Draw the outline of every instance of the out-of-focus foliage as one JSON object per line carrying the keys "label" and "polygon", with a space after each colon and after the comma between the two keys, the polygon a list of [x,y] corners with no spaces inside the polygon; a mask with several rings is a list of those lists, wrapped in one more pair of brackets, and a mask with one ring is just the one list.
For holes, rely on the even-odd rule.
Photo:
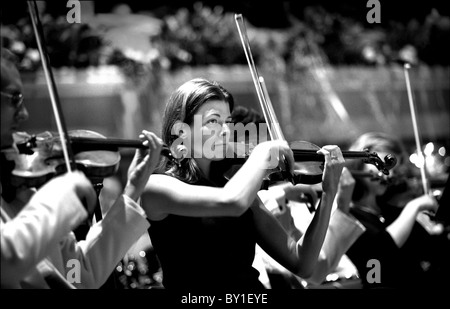
{"label": "out-of-focus foliage", "polygon": [[[273,66],[277,69],[302,69],[319,60],[335,65],[382,65],[400,58],[412,62],[433,65],[449,65],[450,17],[441,15],[434,9],[422,23],[415,19],[405,23],[390,21],[388,25],[377,26],[329,12],[318,5],[304,8],[303,18],[296,18],[288,14],[292,27],[280,29],[255,28],[247,22],[247,27],[254,57],[257,65]],[[136,55],[142,51],[133,51],[134,46],[112,47],[111,42],[105,39],[103,28],[89,24],[71,24],[66,21],[65,16],[54,17],[49,14],[43,14],[42,20],[45,32],[47,47],[53,67],[69,67],[80,68],[110,64],[119,65],[125,69],[127,75],[139,74],[142,65],[157,66],[166,69],[175,70],[184,66],[203,66],[213,64],[229,65],[246,63],[234,18],[234,13],[225,11],[221,6],[209,7],[199,2],[190,7],[180,8],[174,13],[160,17],[162,26],[148,37],[150,47],[144,56]],[[20,56],[23,69],[33,71],[40,66],[34,35],[28,18],[23,18],[14,24],[2,25],[1,29],[2,45],[11,49]],[[130,11],[129,17],[132,22],[135,15]]]}
{"label": "out-of-focus foliage", "polygon": [[[68,67],[81,68],[91,66],[97,66],[101,64],[101,54],[99,51],[103,48],[103,43],[101,39],[92,28],[85,24],[69,24],[64,16],[54,18],[49,15],[44,15],[41,19],[44,32],[44,41],[51,60],[52,66],[57,68],[62,67]],[[28,18],[23,18],[13,25],[1,25],[1,45],[10,49],[21,59],[21,65],[24,70],[35,71],[40,65],[40,58],[34,33],[30,22]]]}
{"label": "out-of-focus foliage", "polygon": [[159,39],[162,52],[170,61],[172,69],[183,65],[200,66],[215,64],[229,65],[239,63],[244,63],[245,60],[232,13],[224,12],[222,7],[218,6],[212,8],[206,7],[198,2],[191,11],[185,8],[180,9],[175,15],[164,17],[164,27]]}

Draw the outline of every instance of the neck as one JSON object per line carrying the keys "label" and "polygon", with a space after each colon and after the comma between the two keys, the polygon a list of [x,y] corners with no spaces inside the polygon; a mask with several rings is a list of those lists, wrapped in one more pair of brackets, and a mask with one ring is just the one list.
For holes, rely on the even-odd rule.
{"label": "neck", "polygon": [[199,168],[203,174],[207,179],[210,179],[210,173],[211,161],[208,159],[203,158],[202,158],[195,159],[195,160]]}
{"label": "neck", "polygon": [[369,195],[364,197],[357,202],[354,203],[357,208],[370,212],[376,215],[380,215],[381,214],[381,210],[376,201],[376,196],[374,195]]}

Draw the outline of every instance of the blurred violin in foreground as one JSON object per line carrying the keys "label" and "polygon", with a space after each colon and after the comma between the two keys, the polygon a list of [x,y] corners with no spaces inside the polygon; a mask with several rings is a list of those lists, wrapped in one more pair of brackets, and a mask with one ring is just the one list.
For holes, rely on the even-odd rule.
{"label": "blurred violin in foreground", "polygon": [[[15,166],[11,173],[10,179],[12,186],[17,187],[21,186],[32,187],[39,187],[55,176],[66,172],[61,140],[58,134],[47,131],[36,135],[30,135],[24,132],[16,132],[14,135],[15,142],[18,152],[14,154],[10,153],[7,155],[9,160],[14,161]],[[140,140],[118,139],[110,139],[96,132],[87,130],[74,130],[69,132],[70,141],[74,155],[74,160],[77,168],[85,173],[88,178],[93,179],[102,179],[114,175],[118,170],[121,158],[119,148],[139,148],[144,149],[148,147]],[[172,156],[172,154],[168,147],[163,147],[161,154],[176,164],[178,164],[178,160]]]}

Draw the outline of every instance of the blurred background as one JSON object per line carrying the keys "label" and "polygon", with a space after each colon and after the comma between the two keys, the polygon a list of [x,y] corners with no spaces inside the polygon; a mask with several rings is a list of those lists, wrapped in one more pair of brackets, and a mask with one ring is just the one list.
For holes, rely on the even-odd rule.
{"label": "blurred background", "polygon": [[[431,180],[439,184],[448,177],[450,142],[450,13],[445,1],[423,1],[412,4],[408,1],[380,1],[381,23],[370,23],[366,20],[369,9],[365,0],[329,1],[244,1],[37,1],[45,34],[45,41],[68,129],[92,130],[109,137],[135,139],[143,128],[159,133],[163,109],[169,94],[185,81],[195,77],[203,77],[219,81],[234,95],[236,103],[261,112],[234,18],[236,12],[244,16],[252,51],[259,73],[265,78],[272,103],[287,141],[305,140],[318,145],[337,144],[344,149],[359,135],[368,131],[384,131],[398,137],[406,144],[414,164],[416,147],[402,60],[412,64],[409,74],[420,134]],[[56,130],[46,82],[29,16],[26,1],[2,1],[1,6],[1,44],[19,56],[24,82],[26,105],[31,116],[22,129],[30,134]],[[116,181],[123,182],[134,149],[122,151],[122,162]],[[67,18],[73,2],[78,2],[80,9],[80,23],[70,23]]]}

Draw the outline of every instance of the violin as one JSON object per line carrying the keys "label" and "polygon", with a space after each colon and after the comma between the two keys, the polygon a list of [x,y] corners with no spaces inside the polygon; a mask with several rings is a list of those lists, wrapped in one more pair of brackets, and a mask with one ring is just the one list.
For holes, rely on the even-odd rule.
{"label": "violin", "polygon": [[[317,153],[320,147],[312,143],[304,141],[291,142],[290,146],[295,160],[294,175],[290,175],[285,171],[278,169],[274,170],[263,182],[262,188],[267,189],[271,184],[288,179],[292,176],[293,184],[316,184],[321,182],[322,178],[324,158],[322,154]],[[389,170],[393,168],[397,162],[396,157],[390,154],[386,155],[383,161],[376,152],[371,152],[367,150],[361,151],[342,151],[343,157],[349,159],[361,159],[364,163],[375,165],[380,172],[376,174],[369,172],[352,171],[352,175],[356,177],[370,177],[374,180],[379,180],[387,183],[391,181],[392,177],[389,177]],[[233,164],[225,174],[225,178],[229,180],[245,161],[249,154],[245,154],[244,156],[231,159]]]}
{"label": "violin", "polygon": [[[295,161],[294,176],[287,172],[287,162],[285,162],[286,167],[280,167],[279,170],[273,173],[269,177],[269,183],[285,180],[291,181],[294,185],[298,183],[311,184],[316,184],[322,181],[324,156],[316,152],[321,148],[313,143],[302,141],[296,141],[289,144],[293,152]],[[263,77],[259,75],[255,64],[252,55],[248,38],[246,32],[244,20],[241,14],[236,14],[235,19],[252,78],[268,129],[270,136],[272,140],[285,140],[284,136],[271,103]],[[380,172],[389,176],[389,170],[393,168],[397,162],[396,157],[390,154],[385,157],[383,161],[375,152],[363,151],[342,151],[343,157],[347,159],[361,159],[365,163],[375,165]]]}
{"label": "violin", "polygon": [[[322,181],[322,177],[324,157],[322,154],[318,154],[317,151],[320,147],[309,142],[301,141],[297,141],[290,144],[294,154],[295,166],[295,173],[294,178],[297,183],[314,184],[318,183]],[[397,160],[395,156],[389,154],[384,157],[384,161],[380,158],[376,152],[369,152],[368,150],[358,151],[347,151],[343,150],[342,154],[345,159],[360,159],[365,163],[374,165],[380,171],[378,175],[389,175],[389,170],[396,166]]]}
{"label": "violin", "polygon": [[[11,184],[15,187],[23,186],[30,187],[40,187],[53,177],[62,173],[67,172],[64,163],[61,138],[58,134],[47,131],[36,135],[30,135],[24,132],[18,132],[14,133],[14,138],[18,153],[9,159],[15,162],[15,166],[11,173]],[[102,179],[114,175],[118,170],[121,158],[119,148],[139,148],[143,149],[148,148],[139,140],[135,140],[108,138],[96,132],[88,130],[73,130],[68,132],[76,166],[76,168],[82,171],[91,179]],[[178,160],[173,156],[169,148],[166,145],[161,151],[161,155],[166,157],[175,164],[179,164]]]}

